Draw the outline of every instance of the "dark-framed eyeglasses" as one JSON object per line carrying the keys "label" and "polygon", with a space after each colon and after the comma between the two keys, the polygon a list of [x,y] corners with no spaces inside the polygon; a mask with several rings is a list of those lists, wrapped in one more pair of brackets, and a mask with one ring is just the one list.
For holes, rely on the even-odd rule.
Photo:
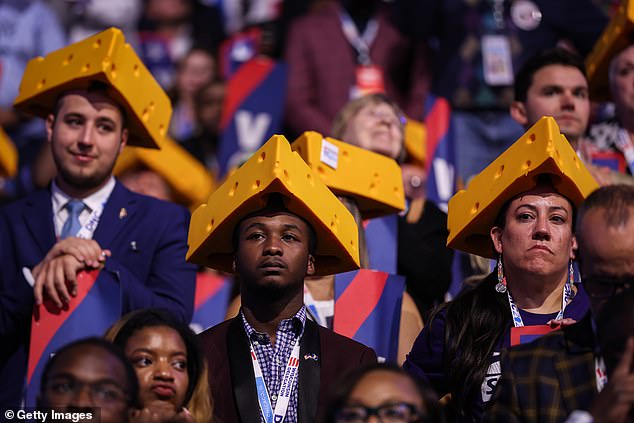
{"label": "dark-framed eyeglasses", "polygon": [[609,298],[615,295],[616,293],[628,291],[634,288],[634,276],[618,277],[613,277],[601,275],[595,275],[593,276],[583,277],[582,281],[587,294],[594,298]]}
{"label": "dark-framed eyeglasses", "polygon": [[383,404],[377,407],[368,407],[361,405],[350,405],[342,407],[336,414],[335,421],[338,423],[366,423],[371,416],[375,416],[383,423],[421,423],[425,422],[425,414],[419,408],[412,404],[403,402],[397,403],[389,403]]}

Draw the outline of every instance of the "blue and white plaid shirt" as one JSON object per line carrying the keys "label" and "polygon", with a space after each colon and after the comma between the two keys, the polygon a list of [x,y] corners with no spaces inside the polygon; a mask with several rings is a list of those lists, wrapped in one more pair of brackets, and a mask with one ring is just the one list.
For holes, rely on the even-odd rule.
{"label": "blue and white plaid shirt", "polygon": [[[249,324],[242,313],[240,313],[245,330],[250,340],[261,368],[273,410],[277,401],[277,397],[287,364],[297,339],[303,335],[306,318],[306,309],[303,305],[294,317],[281,321],[276,331],[275,345],[272,346],[268,334],[255,331]],[[297,407],[298,403],[298,390],[296,386],[292,394],[284,421],[286,423],[298,423]],[[260,408],[260,422],[265,423],[264,417]]]}

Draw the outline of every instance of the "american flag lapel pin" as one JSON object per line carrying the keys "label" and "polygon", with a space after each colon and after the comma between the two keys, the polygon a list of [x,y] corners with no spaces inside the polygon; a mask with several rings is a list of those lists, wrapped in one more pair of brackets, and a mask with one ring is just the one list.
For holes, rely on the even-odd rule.
{"label": "american flag lapel pin", "polygon": [[126,217],[127,215],[127,210],[125,208],[121,208],[119,212],[119,219],[122,219]]}

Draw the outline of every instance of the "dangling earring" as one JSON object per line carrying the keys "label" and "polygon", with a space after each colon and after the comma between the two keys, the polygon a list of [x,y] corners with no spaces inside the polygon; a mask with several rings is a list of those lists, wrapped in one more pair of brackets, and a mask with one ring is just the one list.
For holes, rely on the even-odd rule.
{"label": "dangling earring", "polygon": [[502,255],[500,254],[498,258],[497,267],[497,277],[498,281],[495,287],[495,290],[499,293],[506,293],[507,289],[506,282],[506,278],[504,275],[502,261]]}
{"label": "dangling earring", "polygon": [[571,259],[569,263],[569,282],[565,288],[565,294],[571,299],[575,296],[575,292],[572,288],[574,284],[574,273],[573,260]]}

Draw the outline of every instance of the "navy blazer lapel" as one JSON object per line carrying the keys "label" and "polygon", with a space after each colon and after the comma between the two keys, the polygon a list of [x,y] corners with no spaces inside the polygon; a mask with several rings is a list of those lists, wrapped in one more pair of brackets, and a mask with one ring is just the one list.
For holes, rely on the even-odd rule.
{"label": "navy blazer lapel", "polygon": [[47,254],[51,247],[55,244],[56,240],[53,221],[53,214],[50,189],[37,191],[27,198],[23,217],[26,225],[41,251],[42,257]]}
{"label": "navy blazer lapel", "polygon": [[234,397],[241,423],[260,423],[260,409],[257,397],[257,392],[255,382],[255,378],[251,361],[249,341],[243,326],[240,315],[232,320],[227,331],[227,351],[229,360],[231,379],[234,393]]}
{"label": "navy blazer lapel", "polygon": [[136,209],[136,200],[133,194],[119,182],[117,181],[115,186],[108,200],[101,216],[93,237],[100,245],[103,248],[110,246],[112,241],[120,231],[124,228],[126,224],[131,218]]}
{"label": "navy blazer lapel", "polygon": [[311,423],[316,421],[319,396],[321,364],[321,354],[319,330],[318,325],[307,318],[304,331],[300,345],[300,359],[299,372],[298,395],[298,421]]}

